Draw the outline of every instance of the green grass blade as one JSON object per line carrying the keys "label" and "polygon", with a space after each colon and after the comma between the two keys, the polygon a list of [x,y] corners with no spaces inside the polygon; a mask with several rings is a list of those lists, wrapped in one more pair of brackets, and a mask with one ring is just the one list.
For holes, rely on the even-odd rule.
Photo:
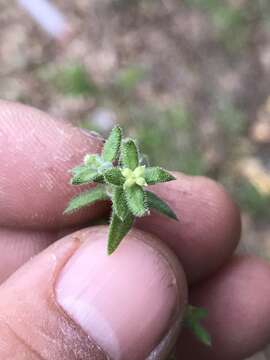
{"label": "green grass blade", "polygon": [[83,192],[77,196],[72,199],[69,203],[68,207],[65,209],[64,214],[69,213],[71,213],[80,209],[83,207],[89,206],[97,201],[105,200],[109,199],[109,197],[103,187],[96,187],[96,188]]}
{"label": "green grass blade", "polygon": [[152,208],[164,215],[172,219],[177,220],[179,220],[178,219],[176,215],[173,211],[168,205],[168,204],[161,199],[155,194],[153,192],[147,191],[146,190],[147,199],[149,208]]}
{"label": "green grass blade", "polygon": [[134,217],[131,213],[128,214],[124,221],[120,221],[122,220],[117,216],[115,212],[113,211],[110,225],[109,234],[108,248],[107,249],[109,255],[111,255],[116,249],[120,243],[121,241],[129,231],[133,225]]}
{"label": "green grass blade", "polygon": [[121,144],[122,138],[122,130],[120,126],[115,126],[112,130],[109,136],[104,145],[102,153],[102,158],[107,162],[112,162],[118,159]]}

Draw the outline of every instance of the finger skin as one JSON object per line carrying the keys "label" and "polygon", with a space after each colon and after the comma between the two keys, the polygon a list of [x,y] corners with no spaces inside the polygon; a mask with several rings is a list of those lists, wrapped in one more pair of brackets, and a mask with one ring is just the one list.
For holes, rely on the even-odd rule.
{"label": "finger skin", "polygon": [[[90,335],[84,331],[64,309],[60,304],[57,285],[65,268],[76,254],[81,253],[95,242],[102,242],[102,247],[107,239],[108,227],[94,227],[79,231],[58,241],[28,262],[0,286],[0,359],[27,360],[31,359],[80,360],[88,359],[99,360],[105,360],[109,358],[93,339],[94,333]],[[144,247],[146,251],[152,260],[153,271],[164,264],[169,264],[168,272],[175,275],[175,281],[165,292],[173,292],[177,289],[178,299],[175,310],[182,317],[186,300],[186,284],[183,272],[175,256],[160,242],[151,236],[139,231],[134,230],[129,236],[128,240],[115,260],[107,256],[101,255],[101,264],[97,259],[93,269],[93,261],[82,269],[90,271],[90,275],[95,278],[97,274],[96,270],[106,262],[108,266],[112,266],[111,271],[116,271],[116,267],[119,262],[123,264],[131,263],[136,259],[141,262],[140,258],[132,251]],[[128,340],[130,348],[138,349],[138,353],[141,353],[145,342],[145,337],[151,337],[151,332],[143,335],[142,328],[140,332],[136,331]],[[117,292],[111,292],[109,305],[117,300],[123,301],[129,294],[125,294],[125,288],[118,287]],[[128,313],[128,303],[126,307],[121,307],[123,314],[120,323],[125,322],[130,318],[135,320],[133,315]],[[147,291],[144,287],[139,290],[141,294],[141,304],[147,305],[144,299]],[[104,291],[104,286],[113,286],[110,281],[106,285],[106,277],[110,280],[106,272],[100,291]],[[156,325],[151,322],[151,326],[157,329],[160,325],[160,320],[157,316],[151,320],[156,321]],[[162,350],[162,354],[167,355],[172,344],[166,343],[167,351]],[[161,281],[166,285],[168,274],[161,272],[164,276]],[[126,276],[121,267],[120,281],[119,285]],[[134,283],[135,288],[130,283],[130,289],[139,289],[140,283]],[[133,351],[131,359],[141,360]],[[74,283],[82,281],[79,275],[78,278],[70,281]],[[93,300],[89,299],[89,305],[97,300],[95,295]],[[128,275],[130,270],[135,264],[125,269]],[[167,358],[154,356],[153,360]],[[153,309],[148,308],[147,318]],[[86,286],[99,286],[99,284],[90,284]],[[165,296],[164,307],[168,306]],[[95,251],[95,245],[90,252]],[[151,281],[148,286],[152,288]],[[120,345],[125,347],[127,343]],[[138,243],[139,247],[133,246]],[[153,277],[157,273],[153,272]]]}
{"label": "finger skin", "polygon": [[63,312],[55,302],[53,286],[58,273],[72,253],[77,249],[80,244],[79,240],[70,241],[62,242],[60,246],[56,243],[46,251],[29,262],[17,272],[12,275],[0,288],[0,335],[1,339],[0,346],[0,358],[5,359],[11,358],[15,360],[57,359],[82,360],[90,359],[97,360],[106,360],[106,357],[76,324],[70,321],[69,317]]}
{"label": "finger skin", "polygon": [[[81,189],[73,187],[68,184],[69,178],[68,170],[81,162],[86,152],[99,152],[103,142],[98,138],[94,138],[62,122],[57,122],[47,115],[37,110],[21,105],[5,102],[0,102],[0,142],[1,148],[0,159],[4,165],[0,179],[0,225],[7,227],[21,227],[39,230],[55,230],[82,224],[95,217],[103,215],[108,211],[108,204],[99,203],[71,216],[63,216],[63,211],[71,197]],[[175,211],[180,219],[179,223],[167,219],[156,214],[138,221],[138,226],[156,235],[172,247],[183,264],[190,284],[207,276],[223,264],[233,251],[240,237],[240,217],[237,209],[231,200],[221,187],[209,179],[188,177],[176,173],[177,181],[150,187],[168,202]]]}
{"label": "finger skin", "polygon": [[235,256],[228,264],[215,275],[207,281],[191,289],[189,301],[193,304],[208,309],[208,315],[205,325],[212,337],[213,345],[211,349],[198,343],[188,331],[185,331],[179,340],[178,349],[178,359],[223,360],[243,360],[261,350],[270,342],[270,263],[252,256]]}
{"label": "finger skin", "polygon": [[0,228],[0,284],[10,276],[14,272],[32,257],[40,252],[48,246],[57,239],[57,234],[53,232],[43,231],[39,231],[31,230]]}
{"label": "finger skin", "polygon": [[75,224],[83,223],[104,214],[106,207],[103,203],[98,203],[84,211],[72,216],[64,216],[63,212],[69,200],[77,193],[81,191],[84,187],[76,188],[69,184],[70,174],[68,170],[81,163],[86,153],[99,153],[102,147],[102,142],[100,138],[91,136],[80,130],[62,121],[56,121],[41,111],[23,105],[1,101],[0,106],[0,161],[2,165],[0,180],[0,226],[7,227],[22,227],[32,229],[54,229]]}
{"label": "finger skin", "polygon": [[241,230],[241,223],[239,210],[225,191],[222,186],[207,178],[201,177],[191,177],[178,173],[174,173],[176,180],[171,182],[148,187],[160,197],[167,202],[176,214],[179,221],[172,220],[162,215],[153,212],[151,216],[139,219],[136,226],[146,231],[154,234],[169,245],[175,252],[183,266],[187,276],[189,283],[194,283],[208,276],[219,268],[231,255],[239,242]]}

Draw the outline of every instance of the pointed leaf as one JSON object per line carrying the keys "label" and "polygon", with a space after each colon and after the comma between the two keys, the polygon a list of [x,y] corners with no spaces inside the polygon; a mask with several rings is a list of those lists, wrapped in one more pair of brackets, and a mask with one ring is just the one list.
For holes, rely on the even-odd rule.
{"label": "pointed leaf", "polygon": [[103,176],[96,172],[88,168],[84,168],[86,169],[77,170],[75,174],[73,176],[71,180],[71,184],[73,185],[77,185],[88,184],[94,182],[102,182],[103,178]]}
{"label": "pointed leaf", "polygon": [[132,170],[136,170],[134,169],[139,166],[139,154],[137,146],[134,140],[130,139],[126,139],[122,144],[121,149],[121,160],[123,167],[128,168]]}
{"label": "pointed leaf", "polygon": [[125,180],[124,176],[122,174],[121,170],[118,168],[115,167],[108,170],[104,173],[104,177],[106,182],[113,185],[120,186],[124,184]]}
{"label": "pointed leaf", "polygon": [[104,145],[102,153],[102,157],[105,161],[110,162],[112,162],[118,159],[122,138],[122,130],[119,126],[115,126],[112,130],[109,136]]}
{"label": "pointed leaf", "polygon": [[150,185],[158,183],[171,181],[176,179],[174,176],[165,170],[159,167],[149,167],[145,169],[145,179],[148,185],[149,184]]}
{"label": "pointed leaf", "polygon": [[198,340],[200,341],[207,346],[211,346],[212,344],[211,336],[210,335],[206,330],[204,327],[199,324],[198,323],[195,327],[194,325],[193,331]]}
{"label": "pointed leaf", "polygon": [[116,249],[122,240],[132,227],[134,219],[134,217],[130,212],[126,217],[124,221],[123,221],[118,217],[114,211],[113,211],[110,225],[109,234],[108,249],[108,253],[109,255],[113,253]]}
{"label": "pointed leaf", "polygon": [[73,175],[77,175],[82,172],[83,172],[88,169],[88,167],[84,165],[80,165],[78,166],[77,166],[70,170],[70,171]]}
{"label": "pointed leaf", "polygon": [[205,328],[201,325],[200,321],[204,319],[207,315],[207,310],[205,309],[189,305],[188,304],[184,318],[184,326],[188,327],[194,334],[199,341],[208,346],[211,346],[211,337],[210,335]]}
{"label": "pointed leaf", "polygon": [[114,187],[113,189],[112,196],[113,208],[117,216],[123,221],[130,212],[128,207],[123,188],[121,187]]}
{"label": "pointed leaf", "polygon": [[104,160],[98,154],[94,154],[90,153],[91,154],[86,154],[84,158],[84,165],[93,170],[97,170],[100,166]]}
{"label": "pointed leaf", "polygon": [[96,188],[83,192],[79,195],[73,198],[70,202],[67,208],[65,209],[64,214],[73,212],[80,209],[81,208],[87,206],[96,202],[96,201],[105,200],[109,199],[108,195],[103,187],[96,187]]}
{"label": "pointed leaf", "polygon": [[133,185],[133,186],[125,188],[125,195],[127,202],[128,207],[134,216],[142,217],[142,216],[146,215],[149,211],[146,195],[142,187],[138,185]]}
{"label": "pointed leaf", "polygon": [[176,215],[173,211],[168,205],[168,204],[161,199],[155,194],[154,193],[149,191],[145,191],[147,195],[147,199],[149,208],[152,208],[174,220],[178,220]]}

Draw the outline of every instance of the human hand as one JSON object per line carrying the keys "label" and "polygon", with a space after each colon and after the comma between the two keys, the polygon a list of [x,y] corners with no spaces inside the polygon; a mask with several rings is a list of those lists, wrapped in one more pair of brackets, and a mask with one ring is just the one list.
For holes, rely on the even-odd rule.
{"label": "human hand", "polygon": [[[154,214],[137,222],[137,229],[131,232],[112,256],[106,256],[107,227],[92,227],[74,232],[74,228],[81,228],[90,219],[98,218],[107,213],[107,204],[102,203],[68,217],[61,215],[67,203],[77,190],[68,184],[68,170],[80,162],[85,153],[101,151],[102,140],[62,122],[57,122],[40,111],[16,104],[0,101],[0,157],[1,161],[0,190],[0,316],[0,359],[91,359],[144,360],[154,348],[148,359],[167,359],[172,345],[177,337],[177,359],[240,360],[261,349],[270,339],[270,265],[265,261],[249,256],[231,256],[240,238],[240,218],[238,210],[223,189],[212,180],[176,174],[178,180],[152,187],[173,209],[180,218],[179,223]],[[185,329],[179,336],[179,327],[187,298],[187,282],[189,289],[189,303],[209,309],[209,315],[205,324],[213,339],[213,348],[202,347]],[[149,233],[158,235],[160,241]],[[67,236],[57,241],[61,234]]]}

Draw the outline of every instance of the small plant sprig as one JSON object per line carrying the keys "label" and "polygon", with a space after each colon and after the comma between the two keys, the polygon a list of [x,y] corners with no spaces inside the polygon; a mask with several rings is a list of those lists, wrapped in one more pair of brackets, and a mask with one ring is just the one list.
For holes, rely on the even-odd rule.
{"label": "small plant sprig", "polygon": [[202,326],[201,321],[207,317],[208,312],[207,310],[203,308],[190,305],[188,305],[185,312],[183,322],[183,326],[191,330],[197,339],[202,343],[207,346],[211,346],[212,344],[211,337],[207,330]]}
{"label": "small plant sprig", "polygon": [[83,192],[71,200],[64,213],[71,213],[83,207],[88,206],[98,201],[107,200],[111,200],[112,204],[112,211],[110,223],[108,245],[108,254],[112,254],[129,231],[133,225],[135,218],[150,215],[150,209],[153,209],[177,221],[176,215],[164,201],[151,191],[146,190],[147,186],[170,181],[175,180],[175,177],[165,170],[159,167],[148,167],[142,163],[142,158],[135,140],[129,138],[123,139],[122,130],[119,126],[114,127],[104,145],[101,155],[95,154],[87,154],[82,165],[78,166],[71,170],[72,174],[71,185],[81,185],[93,183],[97,184],[96,188]]}
{"label": "small plant sprig", "polygon": [[[115,126],[112,130],[104,145],[101,155],[95,154],[87,154],[84,158],[84,163],[71,170],[72,175],[71,184],[76,186],[94,183],[98,184],[94,189],[86,190],[71,200],[64,213],[71,213],[99,201],[110,200],[112,203],[112,211],[110,223],[108,245],[107,249],[108,254],[112,254],[132,227],[136,217],[142,217],[150,214],[150,209],[153,209],[172,219],[177,220],[177,217],[169,205],[152,192],[146,189],[148,185],[152,185],[175,180],[175,177],[165,170],[159,167],[150,167],[143,164],[144,159],[141,155],[138,147],[135,141],[129,138],[123,139],[122,130],[119,126]],[[189,305],[188,305],[184,316],[183,325],[188,328],[194,333],[198,340],[207,345],[211,345],[211,340],[210,336],[200,323],[207,315],[207,310]]]}
{"label": "small plant sprig", "polygon": [[[211,346],[212,344],[211,336],[203,326],[200,322],[207,317],[207,315],[208,311],[206,309],[199,307],[193,306],[189,304],[186,307],[183,320],[183,327],[184,327],[190,330],[194,335],[198,341],[207,346]],[[167,360],[176,360],[177,357],[175,353],[173,352],[169,357]]]}

